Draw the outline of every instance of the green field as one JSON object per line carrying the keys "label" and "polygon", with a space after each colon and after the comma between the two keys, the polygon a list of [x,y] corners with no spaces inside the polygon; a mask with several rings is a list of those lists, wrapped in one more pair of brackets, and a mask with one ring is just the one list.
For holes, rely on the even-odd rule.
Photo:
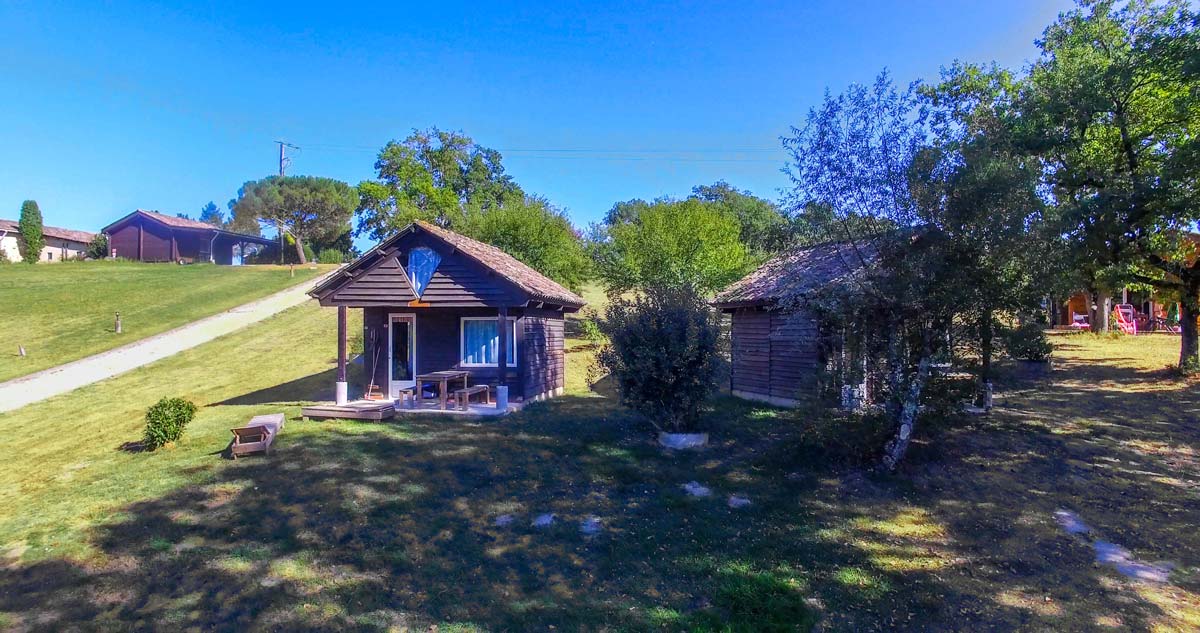
{"label": "green field", "polygon": [[[293,278],[286,267],[147,264],[128,262],[97,261],[93,262],[67,262],[51,265],[2,265],[0,273],[0,381],[26,375],[148,337],[262,297],[297,283],[309,283],[328,268],[297,267]],[[114,334],[114,313],[121,312],[123,334]],[[27,356],[19,357],[18,346],[24,346]]]}
{"label": "green field", "polygon": [[[719,397],[706,416],[715,444],[700,453],[668,454],[654,447],[648,428],[584,381],[593,347],[576,340],[568,345],[569,394],[502,419],[473,420],[427,416],[380,423],[312,422],[297,419],[300,403],[332,395],[336,312],[308,304],[153,365],[0,417],[0,629],[357,630],[437,630],[804,631],[820,621],[822,630],[1194,630],[1200,626],[1200,505],[1197,501],[1200,388],[1166,371],[1178,339],[1154,336],[1113,340],[1084,335],[1055,338],[1060,368],[1047,382],[1005,381],[994,414],[919,434],[901,477],[886,477],[851,468],[823,466],[796,450],[809,416]],[[1132,582],[1095,562],[1091,546],[1060,531],[1052,513],[1075,510],[1099,533],[1147,560],[1172,559],[1177,569],[1166,586]],[[202,406],[182,442],[154,453],[132,452],[146,407],[165,395],[184,395]],[[271,457],[222,458],[231,428],[254,414],[284,411],[289,420]],[[713,490],[711,498],[689,498],[679,486],[694,479]],[[581,536],[578,523],[594,514],[604,527],[598,536]],[[548,530],[530,527],[532,517],[551,511],[558,519]],[[725,501],[733,492],[749,497],[753,505],[733,510]],[[501,513],[517,517],[508,527],[494,525]]]}

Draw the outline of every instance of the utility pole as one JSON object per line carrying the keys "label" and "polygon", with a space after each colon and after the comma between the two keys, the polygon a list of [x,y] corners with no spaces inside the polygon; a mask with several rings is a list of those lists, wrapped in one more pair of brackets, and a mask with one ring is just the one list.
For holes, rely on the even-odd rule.
{"label": "utility pole", "polygon": [[[276,142],[279,146],[279,175],[281,178],[285,176],[285,172],[291,161],[286,155],[286,149],[290,148],[298,150],[302,148],[278,139]],[[281,224],[276,221],[276,225],[279,241],[279,262],[282,266],[284,262],[284,250],[285,244],[283,232]]]}

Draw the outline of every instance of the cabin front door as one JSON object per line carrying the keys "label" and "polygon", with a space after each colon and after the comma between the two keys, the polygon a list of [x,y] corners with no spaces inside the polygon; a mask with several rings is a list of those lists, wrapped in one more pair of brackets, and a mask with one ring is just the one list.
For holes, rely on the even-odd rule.
{"label": "cabin front door", "polygon": [[390,315],[389,320],[388,353],[388,371],[389,397],[395,399],[399,397],[399,391],[404,388],[410,388],[415,385],[416,363],[415,315]]}

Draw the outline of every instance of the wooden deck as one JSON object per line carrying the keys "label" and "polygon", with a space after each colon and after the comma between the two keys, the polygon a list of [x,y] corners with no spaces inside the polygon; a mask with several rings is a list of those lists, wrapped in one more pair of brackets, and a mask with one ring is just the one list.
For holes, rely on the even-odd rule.
{"label": "wooden deck", "polygon": [[312,419],[347,419],[380,421],[393,418],[396,413],[395,405],[390,401],[375,401],[361,400],[347,403],[346,405],[322,404],[302,408],[301,412],[304,417]]}

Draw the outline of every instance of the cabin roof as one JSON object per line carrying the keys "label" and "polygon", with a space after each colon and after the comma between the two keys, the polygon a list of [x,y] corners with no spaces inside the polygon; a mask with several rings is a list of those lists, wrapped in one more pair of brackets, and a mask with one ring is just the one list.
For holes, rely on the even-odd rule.
{"label": "cabin roof", "polygon": [[343,270],[343,274],[333,276],[312,289],[309,294],[315,297],[325,295],[351,279],[375,262],[376,257],[404,236],[416,230],[429,235],[494,273],[513,285],[533,299],[575,308],[583,307],[587,302],[579,296],[498,248],[423,221],[416,221],[373,248]]}
{"label": "cabin roof", "polygon": [[[43,236],[88,244],[95,237],[94,233],[83,231],[62,228],[45,225],[43,228]],[[0,232],[19,232],[19,224],[17,221],[0,219]]]}
{"label": "cabin roof", "polygon": [[858,271],[862,269],[865,261],[874,259],[876,250],[873,245],[855,245],[848,242],[830,242],[812,246],[795,248],[776,256],[740,280],[732,284],[716,295],[712,303],[719,308],[735,308],[772,304],[788,296],[808,294],[848,280]]}
{"label": "cabin roof", "polygon": [[273,244],[275,240],[253,235],[231,231],[215,225],[187,218],[182,218],[142,209],[138,209],[103,228],[101,232],[108,233],[114,228],[136,217],[143,217],[174,229],[204,231],[211,231],[232,236],[251,242],[266,244]]}

